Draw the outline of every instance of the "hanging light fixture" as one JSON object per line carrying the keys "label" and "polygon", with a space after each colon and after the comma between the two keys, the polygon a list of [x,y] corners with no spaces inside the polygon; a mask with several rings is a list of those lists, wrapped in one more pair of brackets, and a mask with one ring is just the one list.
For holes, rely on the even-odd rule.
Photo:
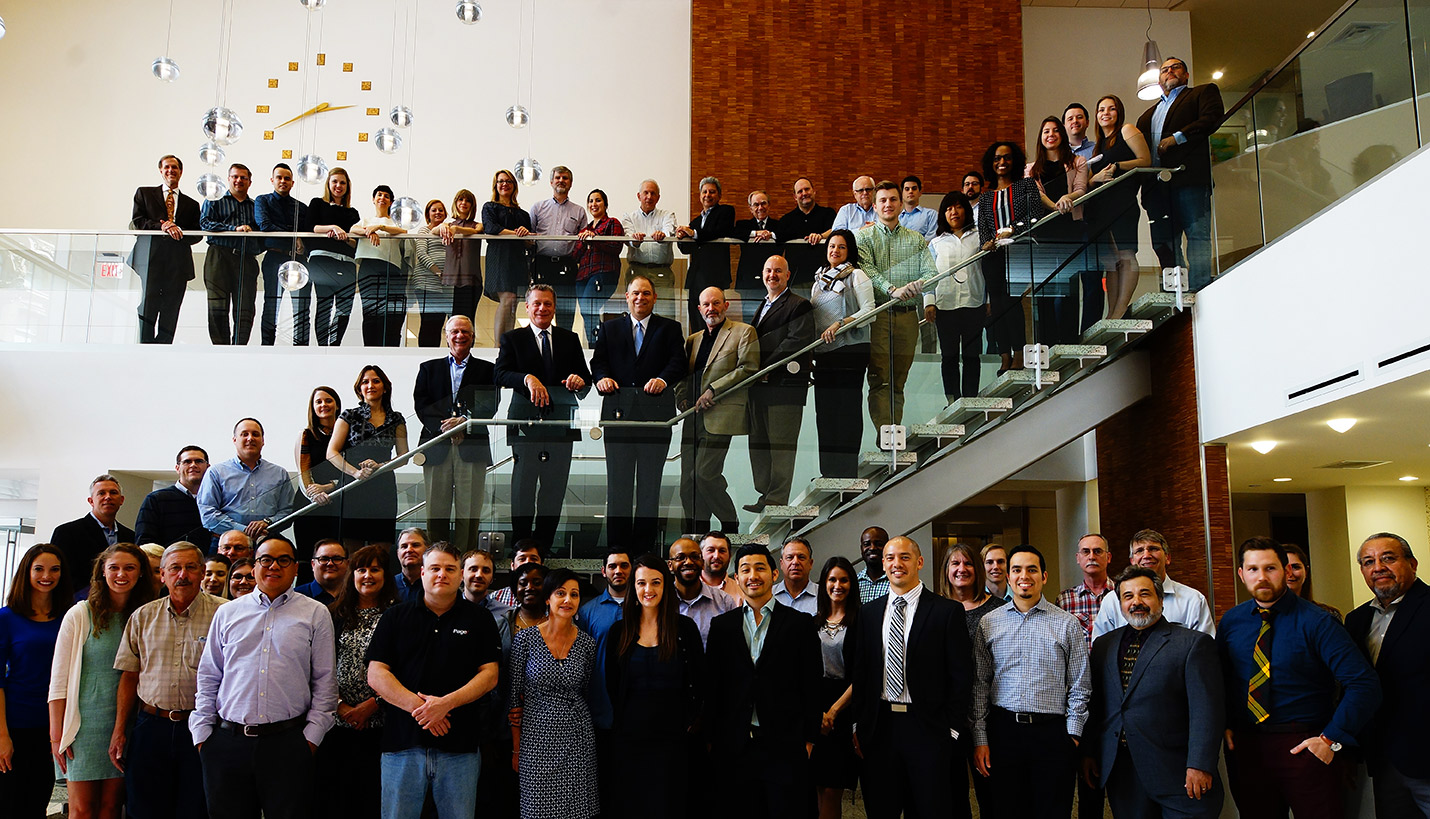
{"label": "hanging light fixture", "polygon": [[398,127],[410,127],[413,121],[413,110],[408,106],[398,104],[391,109],[389,116],[392,123]]}
{"label": "hanging light fixture", "polygon": [[509,107],[506,113],[506,121],[508,125],[515,129],[519,129],[524,127],[529,123],[530,117],[529,110],[524,106],[518,104]]}
{"label": "hanging light fixture", "polygon": [[297,175],[304,182],[308,184],[318,184],[327,176],[328,166],[325,160],[320,156],[314,153],[309,153],[300,157],[297,167]]}
{"label": "hanging light fixture", "polygon": [[1140,100],[1147,101],[1159,98],[1162,92],[1159,82],[1160,65],[1162,61],[1159,49],[1155,40],[1151,38],[1150,33],[1153,21],[1150,0],[1148,0],[1147,8],[1148,22],[1145,39],[1143,59],[1137,81],[1137,96]]}
{"label": "hanging light fixture", "polygon": [[374,146],[381,152],[387,154],[395,153],[401,146],[403,141],[401,134],[394,128],[384,127],[376,132],[373,139]]}
{"label": "hanging light fixture", "polygon": [[[165,82],[173,82],[179,78],[180,71],[176,62],[167,56],[160,56],[154,60],[151,66],[151,71],[156,78]],[[168,25],[164,55],[168,55],[171,41],[173,13],[173,0],[170,1]],[[3,21],[0,21],[0,38],[4,33]]]}
{"label": "hanging light fixture", "polygon": [[281,287],[290,292],[301,290],[310,282],[310,274],[305,264],[294,260],[283,263],[278,270],[278,280]]}
{"label": "hanging light fixture", "polygon": [[198,152],[200,161],[209,166],[216,166],[222,163],[225,158],[225,151],[216,142],[207,142],[202,144]]}
{"label": "hanging light fixture", "polygon": [[213,201],[221,199],[228,191],[226,181],[218,174],[211,171],[200,176],[197,182],[196,189],[200,196],[206,200]]}
{"label": "hanging light fixture", "polygon": [[218,145],[230,145],[239,139],[243,130],[242,122],[234,111],[226,107],[216,106],[205,113],[201,124],[204,135],[212,142]]}
{"label": "hanging light fixture", "polygon": [[527,184],[531,184],[540,180],[542,176],[542,166],[536,161],[529,156],[518,160],[513,167],[513,171],[520,182]]}
{"label": "hanging light fixture", "polygon": [[201,120],[201,128],[208,141],[219,146],[226,146],[238,141],[243,131],[243,124],[237,114],[225,105],[226,88],[232,29],[232,0],[225,0],[221,16],[221,26],[218,53],[219,57],[216,84],[216,104],[204,114]]}
{"label": "hanging light fixture", "polygon": [[475,24],[481,20],[482,16],[482,6],[475,0],[458,0],[455,10],[457,18],[464,24],[469,25]]}
{"label": "hanging light fixture", "polygon": [[390,216],[397,225],[408,230],[414,229],[421,224],[422,216],[422,208],[415,198],[408,196],[402,196],[395,201],[390,211]]}
{"label": "hanging light fixture", "polygon": [[320,10],[325,6],[326,0],[299,0],[299,3],[309,11],[316,11]]}
{"label": "hanging light fixture", "polygon": [[6,32],[6,28],[4,23],[3,18],[0,18],[0,40],[4,37]]}

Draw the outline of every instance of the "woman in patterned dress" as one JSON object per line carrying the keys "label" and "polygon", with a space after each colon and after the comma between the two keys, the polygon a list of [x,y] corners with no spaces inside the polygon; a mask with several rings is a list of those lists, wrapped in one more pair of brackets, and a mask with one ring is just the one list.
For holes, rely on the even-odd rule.
{"label": "woman in patterned dress", "polygon": [[[360,401],[358,405],[342,412],[335,423],[327,457],[342,472],[355,479],[368,479],[385,461],[408,452],[407,433],[403,415],[393,410],[391,403],[392,383],[380,367],[368,364],[361,372],[353,388]],[[339,498],[342,503],[342,541],[350,554],[367,544],[391,545],[394,541],[397,509],[395,474],[389,472],[343,493]]]}
{"label": "woman in patterned dress", "polygon": [[589,819],[600,813],[595,762],[595,739],[586,692],[595,664],[595,644],[591,637],[576,627],[574,620],[580,605],[579,584],[573,572],[563,568],[550,571],[542,587],[550,615],[546,623],[519,631],[512,639],[510,708],[509,719],[513,732],[513,766],[518,770],[521,819]]}

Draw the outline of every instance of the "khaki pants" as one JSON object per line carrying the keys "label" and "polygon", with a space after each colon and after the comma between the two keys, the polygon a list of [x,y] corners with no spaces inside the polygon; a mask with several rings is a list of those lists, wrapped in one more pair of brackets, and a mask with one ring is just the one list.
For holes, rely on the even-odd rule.
{"label": "khaki pants", "polygon": [[871,347],[868,377],[869,390],[868,401],[870,416],[876,431],[882,426],[901,423],[904,403],[904,388],[919,341],[918,311],[895,308],[877,315],[871,329]]}

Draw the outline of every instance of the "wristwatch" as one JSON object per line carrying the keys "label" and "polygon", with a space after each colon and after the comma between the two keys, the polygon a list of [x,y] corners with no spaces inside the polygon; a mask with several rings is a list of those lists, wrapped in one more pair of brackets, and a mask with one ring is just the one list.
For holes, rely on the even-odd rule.
{"label": "wristwatch", "polygon": [[1319,738],[1329,746],[1330,750],[1334,753],[1339,753],[1343,747],[1342,743],[1337,742],[1330,739],[1323,734]]}

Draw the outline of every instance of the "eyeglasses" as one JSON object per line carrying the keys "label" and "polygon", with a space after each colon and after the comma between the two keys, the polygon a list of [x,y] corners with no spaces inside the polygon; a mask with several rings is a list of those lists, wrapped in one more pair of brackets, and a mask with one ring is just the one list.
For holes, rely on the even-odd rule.
{"label": "eyeglasses", "polygon": [[347,558],[339,556],[326,556],[313,558],[314,562],[326,566],[333,566],[343,564],[347,562]]}
{"label": "eyeglasses", "polygon": [[276,557],[269,555],[265,555],[257,558],[255,562],[260,566],[264,568],[271,568],[275,565],[282,569],[286,569],[293,566],[297,561],[291,556],[285,555]]}
{"label": "eyeglasses", "polygon": [[1185,65],[1178,63],[1167,65],[1160,68],[1160,73],[1168,73],[1177,70],[1186,71]]}
{"label": "eyeglasses", "polygon": [[873,192],[874,188],[872,187],[863,187],[859,188],[855,188],[854,191],[856,193],[869,193]]}

